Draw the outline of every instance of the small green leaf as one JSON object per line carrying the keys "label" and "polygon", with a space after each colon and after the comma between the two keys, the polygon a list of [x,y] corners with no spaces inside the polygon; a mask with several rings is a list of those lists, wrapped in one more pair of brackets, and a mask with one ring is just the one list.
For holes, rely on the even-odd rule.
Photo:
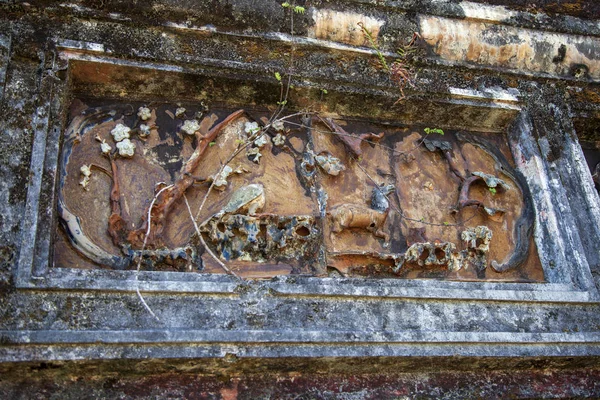
{"label": "small green leaf", "polygon": [[449,223],[449,222],[444,221],[443,224],[445,226],[451,225]]}
{"label": "small green leaf", "polygon": [[279,72],[275,72],[275,77],[277,81],[281,82],[281,74]]}
{"label": "small green leaf", "polygon": [[290,3],[286,2],[285,2],[280,5],[284,8],[289,8],[291,6]]}
{"label": "small green leaf", "polygon": [[495,195],[497,192],[496,188],[489,188],[490,193],[493,195]]}
{"label": "small green leaf", "polygon": [[210,142],[209,145],[209,147],[211,147],[215,145],[217,143],[213,141],[214,142]]}
{"label": "small green leaf", "polygon": [[325,89],[321,89],[321,92],[324,94],[328,94],[328,91]]}
{"label": "small green leaf", "polygon": [[295,6],[294,8],[294,12],[298,14],[304,14],[305,12],[305,8],[301,6]]}
{"label": "small green leaf", "polygon": [[277,104],[281,106],[285,106],[287,104],[287,100],[282,100],[284,101],[278,101]]}
{"label": "small green leaf", "polygon": [[427,134],[437,134],[444,135],[444,131],[442,129],[438,128],[432,128],[426,127],[428,128],[424,128],[424,132]]}

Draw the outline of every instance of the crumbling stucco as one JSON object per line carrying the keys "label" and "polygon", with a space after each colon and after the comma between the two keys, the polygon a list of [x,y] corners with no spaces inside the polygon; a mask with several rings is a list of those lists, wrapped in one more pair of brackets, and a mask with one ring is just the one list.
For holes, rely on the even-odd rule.
{"label": "crumbling stucco", "polygon": [[[283,397],[347,398],[446,397],[597,397],[600,347],[598,308],[600,204],[592,175],[598,151],[596,128],[600,119],[597,54],[600,10],[595,2],[571,1],[534,4],[522,0],[312,3],[290,23],[290,10],[271,0],[215,2],[81,2],[32,1],[0,4],[0,240],[0,394],[4,397],[190,397],[201,395],[236,398]],[[133,128],[139,107],[158,108],[129,140],[137,145],[132,157],[119,160],[131,176],[145,177],[147,186],[132,178],[122,186],[144,194],[141,199],[125,198],[133,221],[140,222],[160,182],[176,180],[185,160],[192,156],[206,131],[178,137],[186,120],[218,124],[237,110],[271,113],[281,101],[281,87],[273,72],[292,73],[286,107],[292,112],[309,110],[319,117],[286,120],[284,130],[272,129],[256,164],[243,152],[231,164],[233,172],[216,176],[247,122],[258,121],[265,115],[241,116],[212,141],[196,172],[186,177],[188,200],[195,213],[210,182],[218,183],[201,218],[209,246],[225,248],[223,231],[246,239],[234,247],[259,259],[276,251],[283,258],[251,270],[240,259],[227,264],[243,279],[225,275],[219,265],[193,261],[195,273],[189,273],[190,258],[206,257],[197,239],[186,245],[195,232],[183,201],[171,210],[176,224],[165,224],[166,247],[132,251],[131,260],[142,257],[141,271],[107,269],[107,263],[68,258],[60,269],[52,262],[57,249],[73,251],[59,224],[60,149],[69,147],[62,134],[85,105],[128,104],[121,112]],[[104,156],[101,141],[81,136],[91,152],[72,165],[73,188],[82,199],[77,217],[97,212],[103,222],[109,217],[110,176],[92,167],[87,191],[80,188],[80,167]],[[402,254],[419,242],[442,251],[456,245],[456,255],[465,255],[462,269],[449,271],[448,264],[424,266],[402,263]],[[415,85],[405,89],[403,102],[379,55],[391,62],[416,31],[423,37],[423,50],[403,61]],[[256,183],[264,184],[264,206],[219,214],[237,189]],[[348,222],[340,232],[330,232],[327,213],[347,204],[360,206],[361,215],[374,216],[382,225]],[[494,215],[477,204],[458,211],[475,215],[466,229],[453,227],[462,180],[476,176],[467,197],[501,213]],[[508,160],[504,166],[477,142],[459,139],[466,133],[486,139]],[[380,54],[355,31],[358,21],[375,33]],[[102,224],[96,225],[102,246],[119,254]],[[323,165],[339,174],[330,176],[314,158],[321,153],[341,161]],[[503,180],[511,189],[492,193],[485,177]],[[157,117],[173,123],[171,142],[155,124]],[[117,150],[109,135],[120,117],[104,123],[104,140]],[[275,185],[256,179],[270,166]],[[331,248],[309,250],[320,234]],[[424,137],[424,128],[444,130],[444,137]],[[491,263],[521,266],[501,272],[489,267]],[[293,264],[300,253],[312,261]],[[168,152],[179,139],[182,152]],[[521,202],[530,187],[531,205]],[[134,168],[144,154],[149,164]],[[421,220],[437,222],[424,231]],[[385,157],[373,149],[388,146]],[[352,134],[343,141],[332,134]],[[432,152],[419,142],[427,138]]]}

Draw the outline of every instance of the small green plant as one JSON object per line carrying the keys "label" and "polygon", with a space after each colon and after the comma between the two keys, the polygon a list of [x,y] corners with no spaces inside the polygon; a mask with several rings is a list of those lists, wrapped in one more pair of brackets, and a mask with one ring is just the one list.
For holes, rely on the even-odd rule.
{"label": "small green plant", "polygon": [[490,187],[489,190],[489,192],[493,195],[495,195],[497,192],[496,188],[494,188]]}
{"label": "small green plant", "polygon": [[388,72],[390,72],[390,69],[386,61],[384,56],[376,42],[371,31],[366,28],[362,22],[358,22],[358,26],[360,27],[362,32],[364,36],[368,40],[370,45],[375,51],[378,57],[382,67]]}
{"label": "small green plant", "polygon": [[279,101],[278,100],[277,105],[281,106],[285,106],[287,104],[287,100],[282,100],[284,101]]}
{"label": "small green plant", "polygon": [[399,58],[403,59],[408,57],[415,53],[418,49],[414,47],[414,40],[415,42],[414,38],[409,44],[404,46],[397,49],[396,53],[398,54]]}
{"label": "small green plant", "polygon": [[416,31],[412,38],[408,43],[397,50],[398,58],[393,61],[391,65],[388,64],[382,52],[376,42],[374,35],[365,26],[362,22],[358,23],[362,31],[363,35],[368,41],[371,47],[376,53],[381,65],[389,75],[392,82],[396,85],[399,90],[401,95],[394,104],[395,105],[399,102],[405,99],[404,90],[406,86],[415,87],[414,80],[416,75],[410,68],[408,63],[417,50],[416,43],[417,39],[421,39],[421,37]]}
{"label": "small green plant", "polygon": [[214,142],[209,142],[209,147],[211,147],[215,145],[217,143],[213,141]]}
{"label": "small green plant", "polygon": [[321,89],[321,93],[326,95],[327,93],[328,95],[328,91],[325,89]]}
{"label": "small green plant", "polygon": [[293,11],[294,12],[298,14],[304,14],[305,12],[305,8],[301,6],[299,6],[293,5],[288,2],[285,2],[280,5],[284,8],[291,8]]}
{"label": "small green plant", "polygon": [[445,226],[451,225],[449,223],[449,222],[444,221],[443,224]]}
{"label": "small green plant", "polygon": [[274,77],[275,75],[276,80],[281,83],[282,79],[281,74],[279,72],[275,72]]}
{"label": "small green plant", "polygon": [[438,128],[431,128],[427,127],[423,129],[425,130],[424,131],[427,135],[432,134],[437,134],[444,135],[444,131],[442,129]]}

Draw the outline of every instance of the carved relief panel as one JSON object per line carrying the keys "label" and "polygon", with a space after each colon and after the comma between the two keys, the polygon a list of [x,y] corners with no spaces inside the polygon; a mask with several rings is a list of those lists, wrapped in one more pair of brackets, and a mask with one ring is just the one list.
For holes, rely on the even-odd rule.
{"label": "carved relief panel", "polygon": [[160,270],[205,273],[232,273],[243,277],[262,278],[289,274],[475,280],[541,281],[543,274],[532,238],[534,211],[529,188],[514,166],[504,135],[404,125],[399,122],[382,124],[364,119],[321,113],[280,114],[274,117],[270,111],[256,107],[233,109],[224,104],[186,103],[119,102],[78,99],[72,103],[62,153],[54,263],[57,267]]}

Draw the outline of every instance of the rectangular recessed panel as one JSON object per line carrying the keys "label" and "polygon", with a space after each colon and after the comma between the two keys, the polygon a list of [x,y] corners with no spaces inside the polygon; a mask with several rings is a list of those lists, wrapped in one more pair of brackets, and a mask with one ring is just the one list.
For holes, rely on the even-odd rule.
{"label": "rectangular recessed panel", "polygon": [[[76,268],[137,269],[208,274],[233,273],[246,278],[268,278],[281,275],[336,276],[384,278],[419,278],[539,282],[545,278],[531,236],[534,216],[531,195],[521,174],[515,168],[505,134],[455,129],[447,120],[441,125],[433,118],[428,125],[364,113],[355,104],[360,96],[298,88],[282,100],[279,84],[154,71],[82,62],[71,67],[75,94],[65,131],[60,166],[58,220],[54,248],[54,267]],[[326,100],[318,108],[313,101],[330,96],[338,101]]]}

